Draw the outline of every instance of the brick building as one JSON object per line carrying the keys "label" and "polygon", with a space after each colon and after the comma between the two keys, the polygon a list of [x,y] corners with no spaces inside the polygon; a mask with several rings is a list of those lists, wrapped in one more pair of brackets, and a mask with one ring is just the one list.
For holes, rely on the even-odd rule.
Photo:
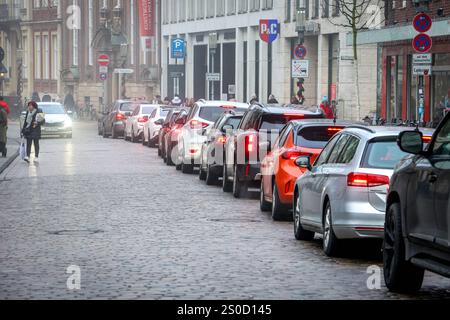
{"label": "brick building", "polygon": [[[412,40],[418,34],[412,26],[413,18],[419,13],[412,1],[386,1],[386,26],[380,30],[361,33],[357,43],[365,44],[370,43],[378,43],[382,51],[382,56],[380,60],[380,65],[381,74],[379,86],[380,97],[379,106],[379,114],[389,121],[394,119],[411,120],[421,120],[419,106],[420,89],[419,76],[415,74],[413,56],[417,52],[413,49]],[[450,0],[434,0],[430,3],[428,13],[433,20],[432,29],[427,33],[432,37],[433,45],[430,51],[432,62],[431,74],[423,76],[424,112],[422,120],[426,122],[436,122],[441,118],[446,108],[450,108]]]}
{"label": "brick building", "polygon": [[[5,63],[9,72],[3,82],[5,95],[14,96],[20,95],[24,98],[31,98],[33,92],[37,92],[41,98],[45,95],[50,95],[53,100],[63,100],[66,94],[72,93],[79,106],[89,103],[97,107],[102,103],[107,104],[120,97],[145,97],[149,99],[159,91],[159,60],[157,48],[158,44],[158,1],[150,0],[0,0],[0,44],[6,51]],[[140,32],[142,15],[140,8],[144,4],[152,7],[153,15],[150,21],[153,34],[144,38]],[[97,61],[99,53],[106,53],[112,58],[108,71],[108,80],[104,82],[99,79],[99,66]],[[127,70],[127,74],[118,74],[113,71],[118,68]]]}

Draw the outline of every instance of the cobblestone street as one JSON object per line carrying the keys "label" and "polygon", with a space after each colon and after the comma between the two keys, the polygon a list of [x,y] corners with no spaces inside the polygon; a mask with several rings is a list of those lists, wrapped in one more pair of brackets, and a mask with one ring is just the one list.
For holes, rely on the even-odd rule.
{"label": "cobblestone street", "polygon": [[[379,250],[375,245],[365,245],[352,248],[343,258],[329,259],[322,253],[320,238],[310,243],[295,241],[291,222],[273,222],[269,215],[260,212],[258,199],[237,200],[217,187],[206,187],[196,176],[184,175],[167,166],[158,158],[156,150],[119,140],[104,139],[96,135],[96,123],[83,124],[77,123],[74,128],[74,139],[46,139],[41,142],[42,153],[39,163],[29,165],[17,158],[0,177],[0,299],[270,299],[422,299],[450,297],[450,280],[427,272],[423,290],[416,296],[397,295],[389,293],[382,282],[381,290],[369,290],[366,284],[368,277],[367,268],[373,265],[382,266]],[[81,289],[73,291],[67,289],[67,268],[72,265],[81,267]]]}

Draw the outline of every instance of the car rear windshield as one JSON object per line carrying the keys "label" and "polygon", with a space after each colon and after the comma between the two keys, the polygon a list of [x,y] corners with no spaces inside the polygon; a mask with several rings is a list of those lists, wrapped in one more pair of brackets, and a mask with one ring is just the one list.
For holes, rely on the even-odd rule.
{"label": "car rear windshield", "polygon": [[[215,122],[219,119],[222,114],[228,110],[230,110],[230,108],[222,107],[201,107],[199,113],[199,117],[207,121],[214,122]],[[242,112],[246,111],[246,109],[238,108],[232,108],[231,110],[238,112]]]}
{"label": "car rear windshield", "polygon": [[395,137],[393,139],[374,141],[369,143],[363,160],[362,167],[365,168],[388,169],[394,169],[395,165],[403,158],[407,155],[407,154],[400,150],[398,146]]}
{"label": "car rear windshield", "polygon": [[322,149],[326,146],[328,142],[333,136],[345,127],[341,127],[318,126],[314,127],[307,127],[299,130],[297,134],[297,138],[295,142],[296,145],[307,148]]}
{"label": "car rear windshield", "polygon": [[120,106],[120,111],[125,112],[130,112],[134,111],[134,110],[136,106],[135,104],[129,103],[122,103]]}
{"label": "car rear windshield", "polygon": [[142,106],[142,114],[146,115],[150,115],[156,108],[157,107],[151,106]]}
{"label": "car rear windshield", "polygon": [[274,131],[275,130],[281,131],[288,122],[294,120],[300,119],[304,119],[305,117],[306,116],[300,114],[298,115],[286,115],[282,114],[280,115],[267,115],[263,116],[260,127],[260,130]]}

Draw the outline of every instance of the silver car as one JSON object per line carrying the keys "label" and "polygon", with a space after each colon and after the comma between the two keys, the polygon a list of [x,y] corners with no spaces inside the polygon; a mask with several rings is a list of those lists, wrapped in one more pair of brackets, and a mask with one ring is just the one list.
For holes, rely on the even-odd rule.
{"label": "silver car", "polygon": [[[315,233],[323,234],[323,248],[325,253],[330,256],[337,255],[340,240],[345,239],[376,238],[383,239],[385,217],[386,197],[390,181],[395,165],[408,154],[401,151],[397,144],[397,139],[400,132],[409,129],[402,127],[377,127],[351,126],[342,131],[331,139],[312,166],[308,156],[299,157],[296,161],[296,165],[309,170],[297,179],[294,194],[294,213],[295,237],[299,240],[313,240]],[[433,130],[423,129],[424,139],[429,141],[433,134]]]}

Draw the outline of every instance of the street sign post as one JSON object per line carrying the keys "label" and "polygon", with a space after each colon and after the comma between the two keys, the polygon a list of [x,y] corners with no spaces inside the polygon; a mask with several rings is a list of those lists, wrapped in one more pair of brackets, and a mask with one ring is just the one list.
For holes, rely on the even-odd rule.
{"label": "street sign post", "polygon": [[102,81],[106,81],[108,78],[108,74],[106,73],[100,73],[99,75],[99,79]]}
{"label": "street sign post", "polygon": [[99,56],[97,61],[100,66],[108,66],[110,62],[110,59],[108,55],[104,54],[103,54]]}
{"label": "street sign post", "polygon": [[274,19],[264,19],[260,20],[260,36],[261,40],[265,42],[270,44],[271,43],[277,39],[279,34],[279,25],[278,20]]}
{"label": "street sign post", "polygon": [[297,45],[294,50],[294,56],[299,59],[301,59],[305,58],[307,54],[307,50],[305,46],[303,45]]}
{"label": "street sign post", "polygon": [[413,48],[419,53],[426,53],[430,51],[432,47],[432,41],[431,37],[426,34],[418,34],[413,40]]}
{"label": "street sign post", "polygon": [[413,65],[413,75],[422,76],[430,76],[432,73],[432,66],[430,65]]}
{"label": "street sign post", "polygon": [[134,73],[134,70],[132,69],[123,69],[117,68],[119,69],[114,69],[114,73],[117,74],[130,74]]}
{"label": "street sign post", "polygon": [[185,57],[186,51],[186,47],[184,39],[178,38],[174,39],[173,39],[171,43],[171,58],[174,59],[184,59]]}
{"label": "street sign post", "polygon": [[424,13],[418,13],[413,20],[413,26],[416,31],[421,33],[425,33],[429,31],[431,29],[432,25],[432,20],[430,16],[428,14]]}
{"label": "street sign post", "polygon": [[206,80],[210,82],[215,82],[220,81],[220,73],[207,73],[206,76]]}
{"label": "street sign post", "polygon": [[431,65],[432,63],[432,54],[428,53],[426,54],[413,54],[413,64],[424,64]]}
{"label": "street sign post", "polygon": [[292,78],[308,78],[309,76],[309,60],[292,60]]}

